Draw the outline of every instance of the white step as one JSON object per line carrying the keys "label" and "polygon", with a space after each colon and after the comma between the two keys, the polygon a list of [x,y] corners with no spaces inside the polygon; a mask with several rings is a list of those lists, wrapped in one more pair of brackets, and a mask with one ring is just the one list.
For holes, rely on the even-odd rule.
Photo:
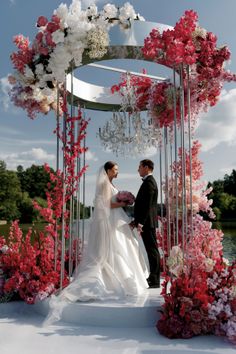
{"label": "white step", "polygon": [[[127,297],[126,301],[102,301],[69,303],[63,310],[61,321],[75,324],[79,326],[89,326],[112,327],[129,327],[133,328],[142,327],[154,327],[160,317],[160,310],[163,303],[163,298],[160,294],[160,289],[148,289],[148,295],[136,297]],[[49,299],[36,303],[34,306],[35,311],[46,317],[49,310]]]}

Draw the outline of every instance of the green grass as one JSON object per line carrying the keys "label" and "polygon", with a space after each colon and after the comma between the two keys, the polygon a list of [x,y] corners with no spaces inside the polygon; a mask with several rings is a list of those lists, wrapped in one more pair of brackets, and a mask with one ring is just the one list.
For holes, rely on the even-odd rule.
{"label": "green grass", "polygon": [[[11,223],[9,223],[5,225],[0,225],[0,236],[8,236],[9,232],[9,229],[11,225]],[[33,226],[32,224],[21,224],[19,225],[24,234],[26,234],[29,229],[29,228]],[[35,223],[34,225],[34,229],[37,231],[43,230],[45,226],[45,223]]]}

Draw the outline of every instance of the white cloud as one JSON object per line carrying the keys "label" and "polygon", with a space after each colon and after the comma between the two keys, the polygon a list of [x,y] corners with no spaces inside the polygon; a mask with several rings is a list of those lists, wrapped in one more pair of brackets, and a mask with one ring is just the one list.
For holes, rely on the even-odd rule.
{"label": "white cloud", "polygon": [[7,168],[11,170],[15,170],[18,165],[22,165],[25,169],[33,164],[37,164],[41,165],[45,163],[46,162],[50,164],[51,165],[55,163],[56,158],[54,154],[49,154],[44,150],[40,148],[33,148],[30,150],[17,153],[9,153],[11,154],[4,153],[0,153],[0,159],[5,161],[7,165]]}
{"label": "white cloud", "polygon": [[44,150],[41,148],[32,148],[32,150],[27,153],[24,154],[27,156],[31,156],[37,160],[43,160],[48,159],[46,160],[51,160],[55,159],[55,155],[53,154],[49,154]]}
{"label": "white cloud", "polygon": [[236,89],[232,89],[228,91],[224,90],[221,95],[219,103],[215,107],[211,108],[208,112],[203,114],[199,119],[199,126],[196,133],[196,137],[199,139],[202,144],[202,151],[208,151],[214,148],[221,143],[225,143],[230,146],[231,145],[235,145],[236,141]]}
{"label": "white cloud", "polygon": [[98,161],[98,159],[94,153],[89,150],[87,150],[85,154],[85,157],[87,161]]}
{"label": "white cloud", "polygon": [[130,180],[137,179],[138,173],[138,172],[134,173],[119,173],[118,178],[121,180]]}
{"label": "white cloud", "polygon": [[[44,145],[49,145],[56,146],[56,141],[54,140],[35,139],[33,140],[22,139],[9,137],[0,136],[1,141],[1,145],[9,146],[13,147],[14,146],[24,146],[41,145],[46,146]],[[1,132],[4,136],[4,132],[5,130],[6,134],[17,135],[17,134],[21,135],[22,133],[19,131],[15,131],[10,128],[9,129],[7,128],[2,131],[2,127],[1,130]]]}
{"label": "white cloud", "polygon": [[235,168],[236,164],[231,164],[233,165],[229,165],[225,167],[220,169],[220,172],[224,174],[224,175],[226,174],[230,175],[231,174],[233,169],[235,170]]}
{"label": "white cloud", "polygon": [[6,77],[2,77],[0,80],[0,102],[6,112],[9,109],[10,105],[10,99],[9,94],[8,94],[11,87],[11,86],[8,81],[8,78]]}

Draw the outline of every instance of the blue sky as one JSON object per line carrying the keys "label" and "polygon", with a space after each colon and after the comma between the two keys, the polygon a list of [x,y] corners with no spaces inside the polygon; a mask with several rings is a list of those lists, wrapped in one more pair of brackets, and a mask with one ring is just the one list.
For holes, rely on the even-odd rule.
{"label": "blue sky", "polygon": [[[26,168],[32,164],[42,164],[46,162],[55,167],[56,146],[55,138],[52,132],[55,127],[55,118],[53,113],[43,116],[39,116],[33,121],[29,119],[23,110],[12,106],[6,93],[8,88],[6,76],[13,71],[9,57],[15,47],[12,41],[13,36],[20,33],[29,37],[32,42],[36,32],[35,24],[38,17],[42,15],[50,18],[54,10],[63,2],[69,5],[71,1],[51,0],[1,0],[0,7],[1,49],[0,84],[0,159],[5,160],[9,169],[14,169],[20,164]],[[204,179],[209,181],[223,177],[225,173],[230,173],[236,166],[235,148],[236,136],[236,83],[225,85],[220,102],[205,115],[201,117],[200,124],[196,135],[203,145],[200,158],[204,163]],[[172,25],[176,23],[185,10],[190,9],[197,11],[199,18],[199,24],[203,27],[217,35],[219,45],[227,44],[232,52],[231,60],[226,67],[236,73],[236,55],[235,22],[236,0],[168,0],[164,1],[154,0],[135,0],[130,2],[138,12],[148,21],[157,22]],[[140,179],[137,172],[137,167],[140,159],[146,156],[142,156],[135,158],[117,157],[110,153],[104,152],[96,135],[98,128],[110,117],[110,113],[86,111],[86,116],[92,118],[88,130],[87,146],[89,147],[88,162],[90,166],[86,178],[86,204],[91,204],[93,198],[95,174],[99,167],[107,160],[114,160],[118,162],[120,173],[116,182],[119,189],[127,189],[136,194],[140,184]],[[131,63],[121,62],[117,66],[135,70],[146,68],[153,74],[158,75],[156,67],[143,63]],[[158,167],[158,153],[151,157]],[[117,5],[121,5],[126,1],[110,1]],[[98,8],[108,1],[97,1]],[[90,1],[83,1],[84,6],[89,5]],[[119,74],[117,74],[115,81],[119,80]]]}

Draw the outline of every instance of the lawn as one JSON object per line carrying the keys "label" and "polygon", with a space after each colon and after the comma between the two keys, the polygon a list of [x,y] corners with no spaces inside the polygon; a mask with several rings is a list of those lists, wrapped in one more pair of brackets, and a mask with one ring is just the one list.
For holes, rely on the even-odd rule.
{"label": "lawn", "polygon": [[[8,236],[9,232],[9,229],[11,225],[11,223],[9,223],[5,225],[0,225],[0,236]],[[33,224],[21,224],[19,225],[24,234],[26,234],[29,228],[33,226]],[[45,226],[45,223],[35,223],[34,225],[34,229],[37,231],[43,230]]]}

